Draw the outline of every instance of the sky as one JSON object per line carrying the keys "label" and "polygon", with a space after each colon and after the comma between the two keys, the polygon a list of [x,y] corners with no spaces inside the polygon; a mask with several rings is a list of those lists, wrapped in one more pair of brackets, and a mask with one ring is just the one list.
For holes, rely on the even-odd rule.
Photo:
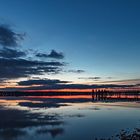
{"label": "sky", "polygon": [[139,19],[140,11],[140,0],[23,0],[0,0],[0,68],[1,66],[0,75],[0,87],[2,90],[9,89],[46,89],[79,88],[93,88],[106,85],[110,86],[113,84],[114,86],[119,85],[134,85],[138,86],[140,83],[140,38],[140,17]]}

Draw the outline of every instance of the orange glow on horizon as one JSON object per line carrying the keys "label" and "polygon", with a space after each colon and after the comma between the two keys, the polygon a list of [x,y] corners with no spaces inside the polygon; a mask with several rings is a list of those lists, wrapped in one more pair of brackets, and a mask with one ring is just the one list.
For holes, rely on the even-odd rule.
{"label": "orange glow on horizon", "polygon": [[90,92],[93,90],[91,89],[59,89],[53,90],[55,89],[51,89],[49,90],[23,90],[26,92]]}

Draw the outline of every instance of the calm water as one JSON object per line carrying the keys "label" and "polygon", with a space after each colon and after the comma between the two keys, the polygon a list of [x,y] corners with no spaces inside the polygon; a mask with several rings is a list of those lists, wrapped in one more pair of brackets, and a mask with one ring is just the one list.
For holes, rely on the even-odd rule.
{"label": "calm water", "polygon": [[82,96],[76,97],[73,96],[69,97],[55,97],[51,98],[47,97],[8,97],[0,98],[0,117],[1,115],[0,124],[0,140],[55,140],[93,140],[96,138],[108,138],[117,134],[123,129],[125,130],[129,129],[130,130],[137,127],[140,127],[140,103],[136,102],[92,102],[90,97],[86,96]]}

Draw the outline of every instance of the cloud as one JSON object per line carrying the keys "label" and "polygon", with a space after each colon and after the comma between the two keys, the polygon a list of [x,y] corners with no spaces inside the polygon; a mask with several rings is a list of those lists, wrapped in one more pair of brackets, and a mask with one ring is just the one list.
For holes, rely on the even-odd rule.
{"label": "cloud", "polygon": [[14,47],[18,46],[20,41],[24,39],[25,34],[22,34],[14,32],[8,25],[0,25],[0,45],[6,47]]}
{"label": "cloud", "polygon": [[74,73],[78,73],[76,74],[80,73],[84,73],[86,71],[82,70],[78,69],[80,70],[68,70],[68,72]]}
{"label": "cloud", "polygon": [[66,83],[70,83],[67,81],[63,81],[56,79],[35,79],[37,80],[34,79],[32,80],[27,80],[18,82],[18,85],[26,86],[37,85],[52,85],[61,84],[64,83],[62,84]]}
{"label": "cloud", "polygon": [[113,79],[115,77],[106,77],[106,79]]}
{"label": "cloud", "polygon": [[37,52],[36,57],[43,58],[50,58],[59,59],[63,59],[64,58],[64,54],[62,52],[58,52],[54,50],[53,50],[49,53],[51,54],[39,53],[38,54]]}
{"label": "cloud", "polygon": [[62,62],[58,62],[56,61],[51,62],[51,61],[49,62],[33,60],[22,59],[18,58],[19,59],[14,59],[0,58],[0,79],[8,79],[24,77],[28,77],[32,75],[42,75],[46,73],[49,74],[55,74],[61,71],[63,66],[66,65]]}
{"label": "cloud", "polygon": [[6,48],[2,48],[1,50],[0,48],[0,57],[3,58],[17,58],[26,56],[26,53],[22,51],[13,49]]}
{"label": "cloud", "polygon": [[[21,86],[20,88],[16,87],[10,88],[6,88],[6,90],[20,90],[18,91],[22,90],[20,91],[25,90],[52,90],[67,89],[89,89],[104,88],[131,88],[137,86],[135,85],[123,85],[111,84],[101,85],[93,84],[95,85],[91,84],[93,85],[81,84],[75,84],[63,83],[65,84],[61,83],[56,83],[48,85],[44,84],[43,86],[43,84],[39,86],[37,85],[31,86],[30,83],[26,82],[20,83],[19,81],[20,86]],[[5,88],[1,88],[1,90],[5,90]]]}
{"label": "cloud", "polygon": [[[25,34],[21,34],[14,31],[10,26],[6,25],[0,25],[0,68],[0,82],[1,84],[8,80],[19,78],[35,76],[35,75],[40,76],[38,75],[52,74],[56,74],[62,71],[64,65],[65,67],[65,63],[57,61],[53,61],[37,60],[37,58],[32,56],[32,52],[30,51],[26,51],[22,49],[22,45],[20,49],[16,47],[20,45],[19,44],[21,40],[24,40]],[[65,58],[62,52],[57,52],[54,50],[53,50],[49,53],[51,54],[44,54],[38,53],[38,56],[36,53],[36,56],[41,57],[45,57],[59,59]],[[31,56],[30,54],[31,52]]]}
{"label": "cloud", "polygon": [[[33,79],[35,78],[27,80],[17,82],[17,87],[4,88],[0,88],[0,90],[8,90],[6,91],[11,90],[9,91],[14,90],[12,91],[17,90],[15,91],[20,90],[18,91],[27,90],[51,90],[68,89],[88,89],[105,88],[134,88],[140,86],[137,84],[89,84],[91,85],[87,84],[72,84],[71,81],[62,81],[58,79]],[[18,87],[19,86],[21,87]]]}
{"label": "cloud", "polygon": [[102,78],[100,77],[94,76],[96,77],[79,77],[78,79],[91,80],[100,80]]}
{"label": "cloud", "polygon": [[136,78],[138,79],[130,79],[120,80],[106,81],[102,81],[102,83],[106,83],[119,84],[127,83],[128,84],[139,84],[140,82],[140,78]]}
{"label": "cloud", "polygon": [[[21,90],[51,90],[55,89],[53,90],[66,89],[88,89],[105,88],[134,88],[139,86],[139,84],[135,83],[137,84],[89,84],[91,85],[87,84],[72,84],[71,81],[62,81],[58,79],[30,79],[32,80],[27,80],[18,82],[18,85],[22,86],[20,88],[16,88],[14,89]],[[33,85],[35,86],[32,86]]]}
{"label": "cloud", "polygon": [[[101,88],[125,88],[134,87],[138,85],[126,85],[110,84],[100,84],[102,85],[94,84],[89,85],[87,84],[71,84],[71,82],[69,81],[62,81],[58,79],[28,79],[30,80],[26,80],[18,82],[17,84],[21,86],[20,90],[44,90],[57,89],[55,90],[60,89],[86,89]],[[23,85],[23,89],[22,87]],[[33,85],[35,86],[32,86]]]}

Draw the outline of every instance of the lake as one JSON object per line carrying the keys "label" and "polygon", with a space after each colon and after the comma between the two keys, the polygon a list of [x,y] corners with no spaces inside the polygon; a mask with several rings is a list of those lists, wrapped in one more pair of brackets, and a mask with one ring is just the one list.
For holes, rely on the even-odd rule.
{"label": "lake", "polygon": [[48,97],[50,96],[41,97],[43,96],[37,97],[0,97],[0,117],[1,115],[0,124],[0,140],[61,140],[91,140],[105,138],[105,139],[110,138],[113,136],[113,140],[117,139],[116,135],[120,133],[121,131],[126,130],[131,132],[135,128],[140,128],[140,101],[127,102],[129,101],[93,101],[91,97],[86,95],[86,96],[83,95],[79,96],[54,96]]}

